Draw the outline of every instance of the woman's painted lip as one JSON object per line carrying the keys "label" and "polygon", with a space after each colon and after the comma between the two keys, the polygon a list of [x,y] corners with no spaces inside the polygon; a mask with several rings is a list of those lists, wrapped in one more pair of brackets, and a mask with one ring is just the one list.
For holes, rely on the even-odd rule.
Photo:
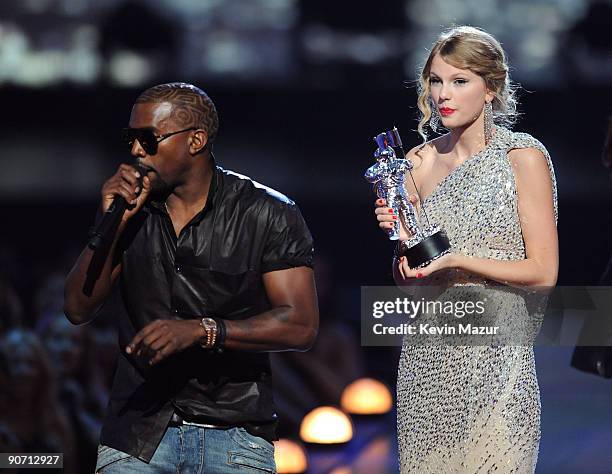
{"label": "woman's painted lip", "polygon": [[452,115],[455,111],[455,109],[449,108],[440,108],[439,111],[442,116],[448,116]]}

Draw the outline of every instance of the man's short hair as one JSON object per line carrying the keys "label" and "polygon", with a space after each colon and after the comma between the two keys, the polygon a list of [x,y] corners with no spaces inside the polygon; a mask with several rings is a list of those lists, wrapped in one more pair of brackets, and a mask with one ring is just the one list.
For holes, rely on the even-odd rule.
{"label": "man's short hair", "polygon": [[143,103],[156,103],[169,102],[173,104],[171,118],[181,127],[187,128],[193,126],[201,128],[207,132],[209,142],[213,142],[217,134],[219,125],[219,121],[216,108],[213,102],[205,92],[199,88],[191,84],[180,82],[174,82],[154,86],[141,93],[136,100],[136,104]]}

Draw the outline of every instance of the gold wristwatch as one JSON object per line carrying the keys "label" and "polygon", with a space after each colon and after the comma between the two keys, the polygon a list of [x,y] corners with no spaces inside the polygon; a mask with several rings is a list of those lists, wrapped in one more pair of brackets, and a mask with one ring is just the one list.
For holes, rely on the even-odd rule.
{"label": "gold wristwatch", "polygon": [[213,318],[205,317],[200,320],[200,325],[204,330],[205,334],[200,338],[200,344],[203,348],[208,349],[212,349],[215,345],[217,338],[217,332],[218,330],[216,321]]}

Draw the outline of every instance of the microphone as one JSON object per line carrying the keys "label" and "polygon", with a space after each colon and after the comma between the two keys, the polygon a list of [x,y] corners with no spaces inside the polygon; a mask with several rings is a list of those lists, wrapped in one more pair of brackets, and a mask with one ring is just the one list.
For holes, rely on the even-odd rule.
{"label": "microphone", "polygon": [[[89,235],[90,239],[88,243],[88,247],[95,251],[104,245],[108,240],[112,238],[123,215],[129,205],[122,195],[116,195],[113,200],[107,211],[104,214],[96,227],[92,229]],[[134,168],[141,174],[137,184],[142,192],[143,178],[146,174],[148,170],[140,165],[135,163]]]}

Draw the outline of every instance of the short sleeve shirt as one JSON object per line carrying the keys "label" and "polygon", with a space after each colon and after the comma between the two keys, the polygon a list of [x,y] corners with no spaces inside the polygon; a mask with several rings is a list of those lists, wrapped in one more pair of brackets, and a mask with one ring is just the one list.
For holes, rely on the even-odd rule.
{"label": "short sleeve shirt", "polygon": [[273,440],[276,417],[272,394],[269,359],[267,353],[251,353],[227,350],[219,354],[193,347],[172,356],[152,368],[143,360],[126,354],[123,349],[139,330],[156,319],[189,319],[207,316],[231,320],[249,318],[271,308],[262,280],[263,273],[303,266],[312,267],[313,253],[312,237],[296,204],[285,196],[246,177],[215,166],[207,204],[182,230],[178,238],[163,203],[151,202],[131,219],[120,241],[122,270],[115,293],[106,307],[114,314],[118,325],[120,354],[106,419],[102,431],[101,442],[147,461],[151,459],[174,411],[190,421],[227,426],[243,426],[256,435]]}

